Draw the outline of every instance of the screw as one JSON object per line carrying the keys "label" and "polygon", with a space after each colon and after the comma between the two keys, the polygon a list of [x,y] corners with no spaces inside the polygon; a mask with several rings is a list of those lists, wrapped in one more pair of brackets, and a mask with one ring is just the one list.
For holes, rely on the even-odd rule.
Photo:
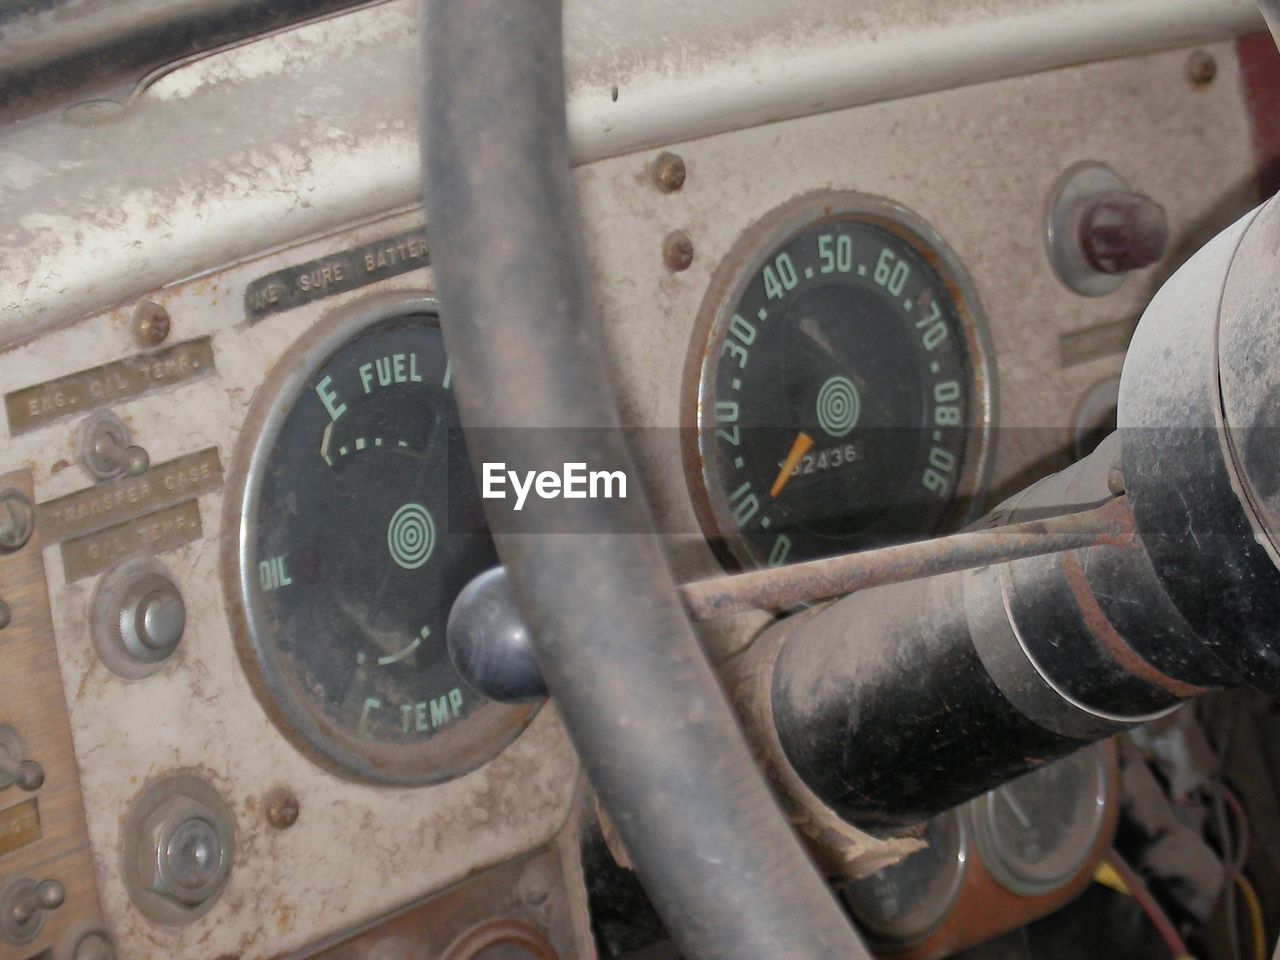
{"label": "screw", "polygon": [[694,250],[691,239],[682,231],[673,231],[666,236],[663,245],[663,260],[668,269],[674,272],[681,272],[689,268],[693,260]]}
{"label": "screw", "polygon": [[1189,53],[1185,66],[1185,71],[1188,81],[1195,86],[1206,86],[1212,82],[1216,76],[1217,66],[1215,58],[1207,51],[1200,48]]}
{"label": "screw", "polygon": [[31,538],[34,528],[34,511],[31,501],[22,491],[11,487],[0,490],[0,553],[12,553],[22,548]]}
{"label": "screw", "polygon": [[149,300],[139,303],[134,312],[133,320],[134,334],[137,341],[142,347],[153,347],[159,345],[168,337],[171,327],[171,319],[167,310],[159,304]]}
{"label": "screw", "polygon": [[293,792],[286,788],[279,788],[270,792],[264,801],[265,815],[270,826],[278,830],[283,830],[292,826],[297,820],[300,810],[300,804]]}
{"label": "screw", "polygon": [[653,162],[651,172],[654,181],[659,190],[665,193],[671,193],[680,190],[685,183],[687,171],[684,160],[678,155],[670,152],[662,152]]}

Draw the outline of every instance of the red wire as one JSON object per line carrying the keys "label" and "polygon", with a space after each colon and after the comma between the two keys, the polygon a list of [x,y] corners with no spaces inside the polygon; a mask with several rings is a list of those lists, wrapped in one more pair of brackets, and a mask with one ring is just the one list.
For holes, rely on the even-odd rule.
{"label": "red wire", "polygon": [[1128,863],[1113,847],[1106,855],[1104,859],[1120,878],[1132,897],[1144,911],[1168,947],[1173,958],[1180,960],[1189,956],[1189,952],[1184,941],[1167,914],[1150,892],[1145,883]]}

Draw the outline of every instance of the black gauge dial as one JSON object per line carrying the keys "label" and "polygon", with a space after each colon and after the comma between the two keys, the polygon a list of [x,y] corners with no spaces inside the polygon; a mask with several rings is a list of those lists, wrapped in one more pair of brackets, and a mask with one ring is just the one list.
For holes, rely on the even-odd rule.
{"label": "black gauge dial", "polygon": [[733,280],[712,285],[708,340],[699,346],[697,478],[705,494],[704,525],[745,565],[776,565],[931,535],[971,496],[984,451],[989,408],[978,315],[955,262],[930,230],[901,208],[860,197],[843,208],[826,202],[817,216],[806,216],[813,204],[749,233],[753,254],[732,253]]}
{"label": "black gauge dial", "polygon": [[967,864],[968,837],[964,819],[956,809],[929,820],[924,832],[925,847],[909,855],[900,862],[884,868],[869,876],[846,884],[842,889],[843,899],[858,922],[875,942],[900,949],[921,942],[942,924],[957,899]]}
{"label": "black gauge dial", "polygon": [[[279,365],[291,382],[274,400],[249,470],[240,529],[240,585],[249,643],[243,651],[282,728],[327,765],[360,779],[404,783],[433,782],[463,773],[498,752],[528,720],[529,711],[490,703],[463,683],[447,655],[444,631],[453,599],[473,577],[498,563],[468,464],[448,449],[459,425],[441,333],[431,313],[381,313],[357,318],[317,347],[301,370]],[[470,529],[456,529],[459,516]]]}

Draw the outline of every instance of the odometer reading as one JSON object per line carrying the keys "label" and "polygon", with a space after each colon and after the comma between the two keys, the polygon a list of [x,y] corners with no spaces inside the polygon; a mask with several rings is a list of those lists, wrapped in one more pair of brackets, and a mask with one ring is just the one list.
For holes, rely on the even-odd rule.
{"label": "odometer reading", "polygon": [[[462,773],[493,755],[523,727],[531,711],[492,703],[465,685],[445,651],[445,628],[453,600],[470,580],[499,562],[485,526],[468,464],[449,457],[450,433],[458,428],[449,368],[436,318],[420,313],[356,319],[316,348],[300,370],[281,364],[291,382],[281,387],[256,448],[244,495],[240,539],[240,589],[249,637],[241,652],[283,731],[323,763],[360,779],[400,783],[429,783]],[[475,519],[474,530],[449,530],[450,498],[468,497],[467,508],[451,514]]]}
{"label": "odometer reading", "polygon": [[986,396],[975,378],[976,316],[937,241],[924,240],[928,228],[897,207],[872,201],[794,225],[794,217],[765,235],[756,255],[733,259],[744,264],[715,309],[698,385],[698,458],[712,535],[726,543],[740,563],[771,566],[931,535],[945,522],[971,475],[985,436]]}

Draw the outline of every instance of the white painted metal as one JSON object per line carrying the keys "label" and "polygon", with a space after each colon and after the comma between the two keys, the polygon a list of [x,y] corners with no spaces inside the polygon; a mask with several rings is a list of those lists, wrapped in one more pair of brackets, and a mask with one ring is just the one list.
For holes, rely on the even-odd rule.
{"label": "white painted metal", "polygon": [[[112,302],[301,237],[418,201],[413,0],[395,1],[286,32],[181,67],[155,82],[113,120],[94,125],[50,115],[0,130],[0,343],[15,342]],[[1253,0],[879,0],[875,2],[738,0],[731,5],[664,0],[612,3],[570,0],[566,12],[572,141],[579,162],[756,124],[1259,29],[1261,25]]]}

